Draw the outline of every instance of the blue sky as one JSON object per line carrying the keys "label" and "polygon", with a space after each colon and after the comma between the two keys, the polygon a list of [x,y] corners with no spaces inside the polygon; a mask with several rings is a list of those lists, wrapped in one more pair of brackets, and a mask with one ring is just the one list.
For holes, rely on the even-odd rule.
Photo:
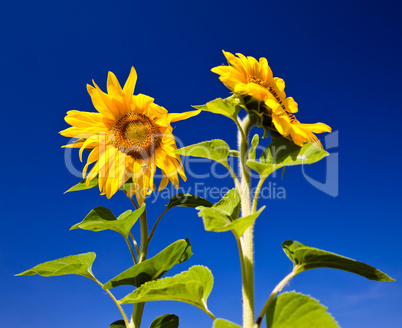
{"label": "blue sky", "polygon": [[[339,158],[339,195],[333,197],[315,188],[304,176],[300,168],[288,168],[282,181],[279,176],[269,181],[286,190],[286,200],[271,199],[259,201],[268,207],[256,224],[256,305],[260,308],[273,287],[292,269],[280,246],[283,240],[292,239],[366,262],[381,269],[397,280],[393,283],[377,283],[348,273],[331,270],[315,270],[297,276],[286,289],[299,291],[319,298],[344,328],[401,327],[402,265],[399,248],[402,227],[400,193],[402,155],[398,147],[402,114],[399,96],[401,88],[400,3],[387,0],[380,3],[373,1],[201,1],[73,1],[10,2],[3,4],[0,19],[2,38],[0,91],[2,95],[3,134],[1,206],[2,210],[2,228],[0,232],[0,274],[3,286],[0,304],[1,322],[4,327],[106,327],[120,317],[118,310],[99,286],[82,277],[72,276],[53,278],[12,276],[41,262],[69,255],[92,251],[97,253],[93,271],[103,283],[129,266],[130,258],[122,238],[111,232],[95,233],[68,229],[96,206],[107,206],[118,214],[130,208],[130,202],[120,193],[109,200],[94,190],[63,195],[64,191],[80,180],[67,171],[61,146],[67,141],[57,133],[68,126],[63,119],[67,110],[94,111],[85,86],[93,79],[104,89],[109,69],[124,83],[132,65],[137,69],[138,79],[135,93],[143,93],[155,97],[155,102],[173,112],[183,112],[215,98],[229,96],[229,92],[209,69],[225,62],[221,49],[267,59],[275,75],[285,79],[287,93],[299,103],[298,119],[305,123],[325,122],[339,133],[339,145],[328,150]],[[195,264],[207,265],[215,275],[215,284],[208,306],[217,316],[241,323],[241,295],[239,266],[235,240],[230,233],[205,232],[201,221],[193,209],[172,209],[161,222],[150,248],[150,256],[178,239],[187,237],[192,242],[194,257],[170,271],[173,275]],[[197,117],[175,124],[175,135],[187,145],[216,138],[225,139],[232,147],[236,146],[236,128],[230,120],[206,112]],[[158,315],[174,313],[181,317],[181,327],[203,328],[212,326],[210,318],[198,309],[176,302],[154,302],[145,305],[144,328]],[[183,187],[191,191],[200,182],[213,186],[231,186],[231,179],[197,179],[190,177]],[[305,174],[321,182],[325,180],[326,166],[324,162],[305,168]],[[148,208],[151,223],[163,209],[166,201],[160,200]],[[195,171],[208,174],[210,166],[205,163],[190,166]],[[122,287],[115,292],[119,298],[131,291]],[[80,168],[77,151],[73,159],[75,167]],[[262,134],[256,127],[252,132]]]}

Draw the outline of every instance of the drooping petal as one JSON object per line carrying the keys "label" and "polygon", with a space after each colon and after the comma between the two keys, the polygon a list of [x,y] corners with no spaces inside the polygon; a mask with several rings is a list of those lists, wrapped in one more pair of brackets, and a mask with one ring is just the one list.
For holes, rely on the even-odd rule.
{"label": "drooping petal", "polygon": [[168,114],[168,121],[173,122],[174,122],[187,119],[188,118],[198,115],[201,111],[202,110],[193,110],[195,111],[190,111],[182,113],[174,113]]}

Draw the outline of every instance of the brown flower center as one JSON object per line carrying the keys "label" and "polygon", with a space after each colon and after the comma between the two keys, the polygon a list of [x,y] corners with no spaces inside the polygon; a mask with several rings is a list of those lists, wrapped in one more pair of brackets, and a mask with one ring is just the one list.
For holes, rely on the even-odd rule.
{"label": "brown flower center", "polygon": [[261,86],[265,88],[268,88],[268,86],[266,82],[260,79],[253,76],[252,76],[248,78],[248,83],[253,83]]}
{"label": "brown flower center", "polygon": [[122,152],[136,159],[145,159],[152,155],[155,149],[159,146],[161,139],[160,132],[157,126],[155,126],[151,119],[145,115],[132,112],[130,112],[120,118],[109,131],[109,135],[108,136],[111,143]]}

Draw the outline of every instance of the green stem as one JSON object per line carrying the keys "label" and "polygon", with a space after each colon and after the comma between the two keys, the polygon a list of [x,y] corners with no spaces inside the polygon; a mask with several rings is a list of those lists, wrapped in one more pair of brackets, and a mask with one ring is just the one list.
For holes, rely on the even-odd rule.
{"label": "green stem", "polygon": [[125,238],[127,244],[130,250],[131,255],[135,265],[136,263],[137,265],[137,262],[135,254],[130,242],[128,238]]}
{"label": "green stem", "polygon": [[275,297],[288,283],[296,274],[294,270],[283,279],[274,289],[266,302],[263,307],[256,321],[254,328],[259,328],[261,324],[263,318],[269,306],[275,298]]}
{"label": "green stem", "polygon": [[130,236],[131,238],[137,253],[137,255],[140,253],[137,242],[136,241],[132,233],[130,231]]}
{"label": "green stem", "polygon": [[[252,328],[254,324],[254,256],[253,233],[253,224],[246,231],[243,236],[243,244],[242,246],[244,262],[243,285],[243,328]],[[246,216],[250,214],[250,183],[251,181],[250,172],[246,164],[249,148],[249,142],[248,138],[251,128],[254,124],[248,115],[242,122],[239,131],[238,136],[240,156],[241,195],[241,200],[242,216]]]}
{"label": "green stem", "polygon": [[242,194],[241,185],[239,181],[237,176],[233,170],[230,166],[230,165],[226,164],[228,165],[224,165],[228,170],[232,176],[233,180],[234,180],[235,186],[237,189],[240,195]]}
{"label": "green stem", "polygon": [[[138,263],[140,263],[146,259],[147,252],[148,248],[148,230],[147,221],[146,208],[140,217],[141,233],[141,239],[140,248],[138,256]],[[142,303],[138,303],[134,304],[133,312],[130,324],[132,325],[130,327],[140,328],[143,313],[145,304],[144,302]]]}
{"label": "green stem", "polygon": [[160,215],[156,221],[148,237],[148,244],[152,238],[158,224],[161,219],[168,210],[170,208],[166,208]]}
{"label": "green stem", "polygon": [[257,205],[260,192],[262,186],[266,178],[267,177],[260,176],[260,179],[258,185],[257,185],[253,201],[252,209],[252,213],[255,213],[257,209]]}
{"label": "green stem", "polygon": [[[106,289],[105,291],[107,292],[117,306],[119,310],[123,317],[126,327],[129,327],[129,323],[127,318],[124,312],[124,311],[121,306],[118,302],[116,298],[114,296],[110,291]],[[97,283],[103,288],[103,284],[94,277],[93,276],[93,280]]]}

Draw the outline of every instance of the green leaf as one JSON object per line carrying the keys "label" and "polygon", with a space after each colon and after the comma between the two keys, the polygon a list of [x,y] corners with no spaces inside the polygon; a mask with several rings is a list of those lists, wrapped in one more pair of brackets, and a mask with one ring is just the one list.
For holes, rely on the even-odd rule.
{"label": "green leaf", "polygon": [[241,206],[240,201],[240,196],[236,188],[232,188],[234,189],[229,190],[218,203],[214,204],[212,207],[223,211],[223,212],[231,217],[231,220],[236,220],[238,217],[240,213]]}
{"label": "green leaf", "polygon": [[214,140],[206,141],[175,150],[174,152],[183,156],[188,156],[205,158],[213,160],[218,162],[226,167],[229,167],[227,160],[228,156],[239,157],[239,152],[235,150],[231,150],[228,144],[224,141],[220,139],[216,139]]}
{"label": "green leaf", "polygon": [[208,231],[222,232],[227,231],[232,231],[236,238],[240,238],[247,228],[254,222],[265,207],[261,208],[258,212],[241,218],[238,218],[241,206],[240,199],[240,195],[235,187],[227,192],[222,199],[211,207],[198,206],[196,210],[199,210],[198,215],[203,218],[204,228]]}
{"label": "green leaf", "polygon": [[176,315],[172,314],[166,314],[154,319],[149,328],[178,328],[179,326],[179,319]]}
{"label": "green leaf", "polygon": [[88,186],[87,187],[86,180],[87,179],[84,179],[77,184],[66,191],[65,192],[65,193],[69,192],[76,191],[84,190],[93,188],[97,186],[98,186],[98,179],[99,178],[95,177],[90,182]]}
{"label": "green leaf", "polygon": [[210,231],[219,232],[232,231],[236,238],[240,238],[244,233],[250,225],[252,225],[264,209],[265,205],[257,212],[247,216],[243,217],[237,219],[232,221],[230,216],[221,210],[213,207],[209,208],[201,208],[198,215],[203,218],[204,226],[205,230]]}
{"label": "green leaf", "polygon": [[29,276],[37,274],[46,277],[58,276],[63,275],[74,274],[83,276],[91,279],[95,279],[92,272],[92,265],[95,259],[96,255],[94,252],[82,253],[84,254],[73,255],[40,264],[28,270],[18,274],[15,276],[20,276],[25,275]]}
{"label": "green leaf", "polygon": [[183,262],[187,260],[192,256],[191,245],[188,239],[181,239],[170,245],[153,257],[137,264],[115,277],[106,283],[103,288],[108,289],[123,285],[130,285],[138,287],[149,281],[159,279],[169,270],[175,265]]}
{"label": "green leaf", "polygon": [[323,268],[329,268],[342,270],[357,274],[371,280],[382,281],[396,281],[379,270],[367,264],[330,252],[308,246],[296,241],[288,240],[282,243],[283,250],[289,258],[294,264],[294,272],[299,273],[310,269]]}
{"label": "green leaf", "polygon": [[215,320],[214,321],[213,328],[240,328],[242,327],[229,321],[224,319],[217,319]]}
{"label": "green leaf", "polygon": [[311,164],[316,162],[329,155],[326,151],[322,149],[313,143],[307,143],[300,147],[295,144],[291,141],[270,131],[272,138],[272,143],[265,149],[260,158],[259,162],[252,159],[247,160],[247,165],[252,169],[259,173],[262,176],[268,176],[274,171],[282,167],[307,164]]}
{"label": "green leaf", "polygon": [[187,303],[195,306],[203,310],[208,313],[210,313],[207,307],[207,299],[213,287],[213,277],[211,271],[207,268],[203,266],[193,266],[188,270],[174,276],[148,282],[143,285],[119,301],[120,304],[137,303],[152,301],[173,300]]}
{"label": "green leaf", "polygon": [[189,156],[207,158],[218,162],[227,167],[227,157],[229,156],[230,150],[229,145],[225,141],[218,139],[214,139],[216,140],[207,141],[181,148],[174,152],[184,156]]}
{"label": "green leaf", "polygon": [[72,226],[69,230],[80,229],[95,231],[102,231],[107,229],[118,232],[122,235],[127,239],[129,235],[131,229],[141,215],[145,209],[144,205],[138,209],[134,211],[129,210],[123,213],[116,219],[112,212],[108,209],[104,207],[97,207],[90,211],[90,213],[85,217],[83,221]]}
{"label": "green leaf", "polygon": [[200,206],[211,207],[212,205],[213,204],[201,197],[190,194],[179,193],[171,197],[169,204],[167,204],[167,209],[170,209],[176,206],[185,207],[190,207],[194,208],[198,206]]}
{"label": "green leaf", "polygon": [[196,106],[192,106],[195,108],[214,113],[223,115],[237,121],[238,114],[241,109],[240,105],[240,101],[236,95],[231,96],[225,99],[219,98],[211,101],[204,105]]}
{"label": "green leaf", "polygon": [[309,296],[294,292],[287,292],[278,296],[269,306],[266,313],[267,328],[339,328],[338,324],[327,311],[327,308],[314,299]]}
{"label": "green leaf", "polygon": [[108,327],[111,328],[126,328],[126,326],[124,320],[119,320],[114,322]]}
{"label": "green leaf", "polygon": [[255,134],[251,142],[249,153],[249,159],[254,160],[255,160],[256,156],[256,148],[258,147],[259,143],[259,135],[257,134]]}

